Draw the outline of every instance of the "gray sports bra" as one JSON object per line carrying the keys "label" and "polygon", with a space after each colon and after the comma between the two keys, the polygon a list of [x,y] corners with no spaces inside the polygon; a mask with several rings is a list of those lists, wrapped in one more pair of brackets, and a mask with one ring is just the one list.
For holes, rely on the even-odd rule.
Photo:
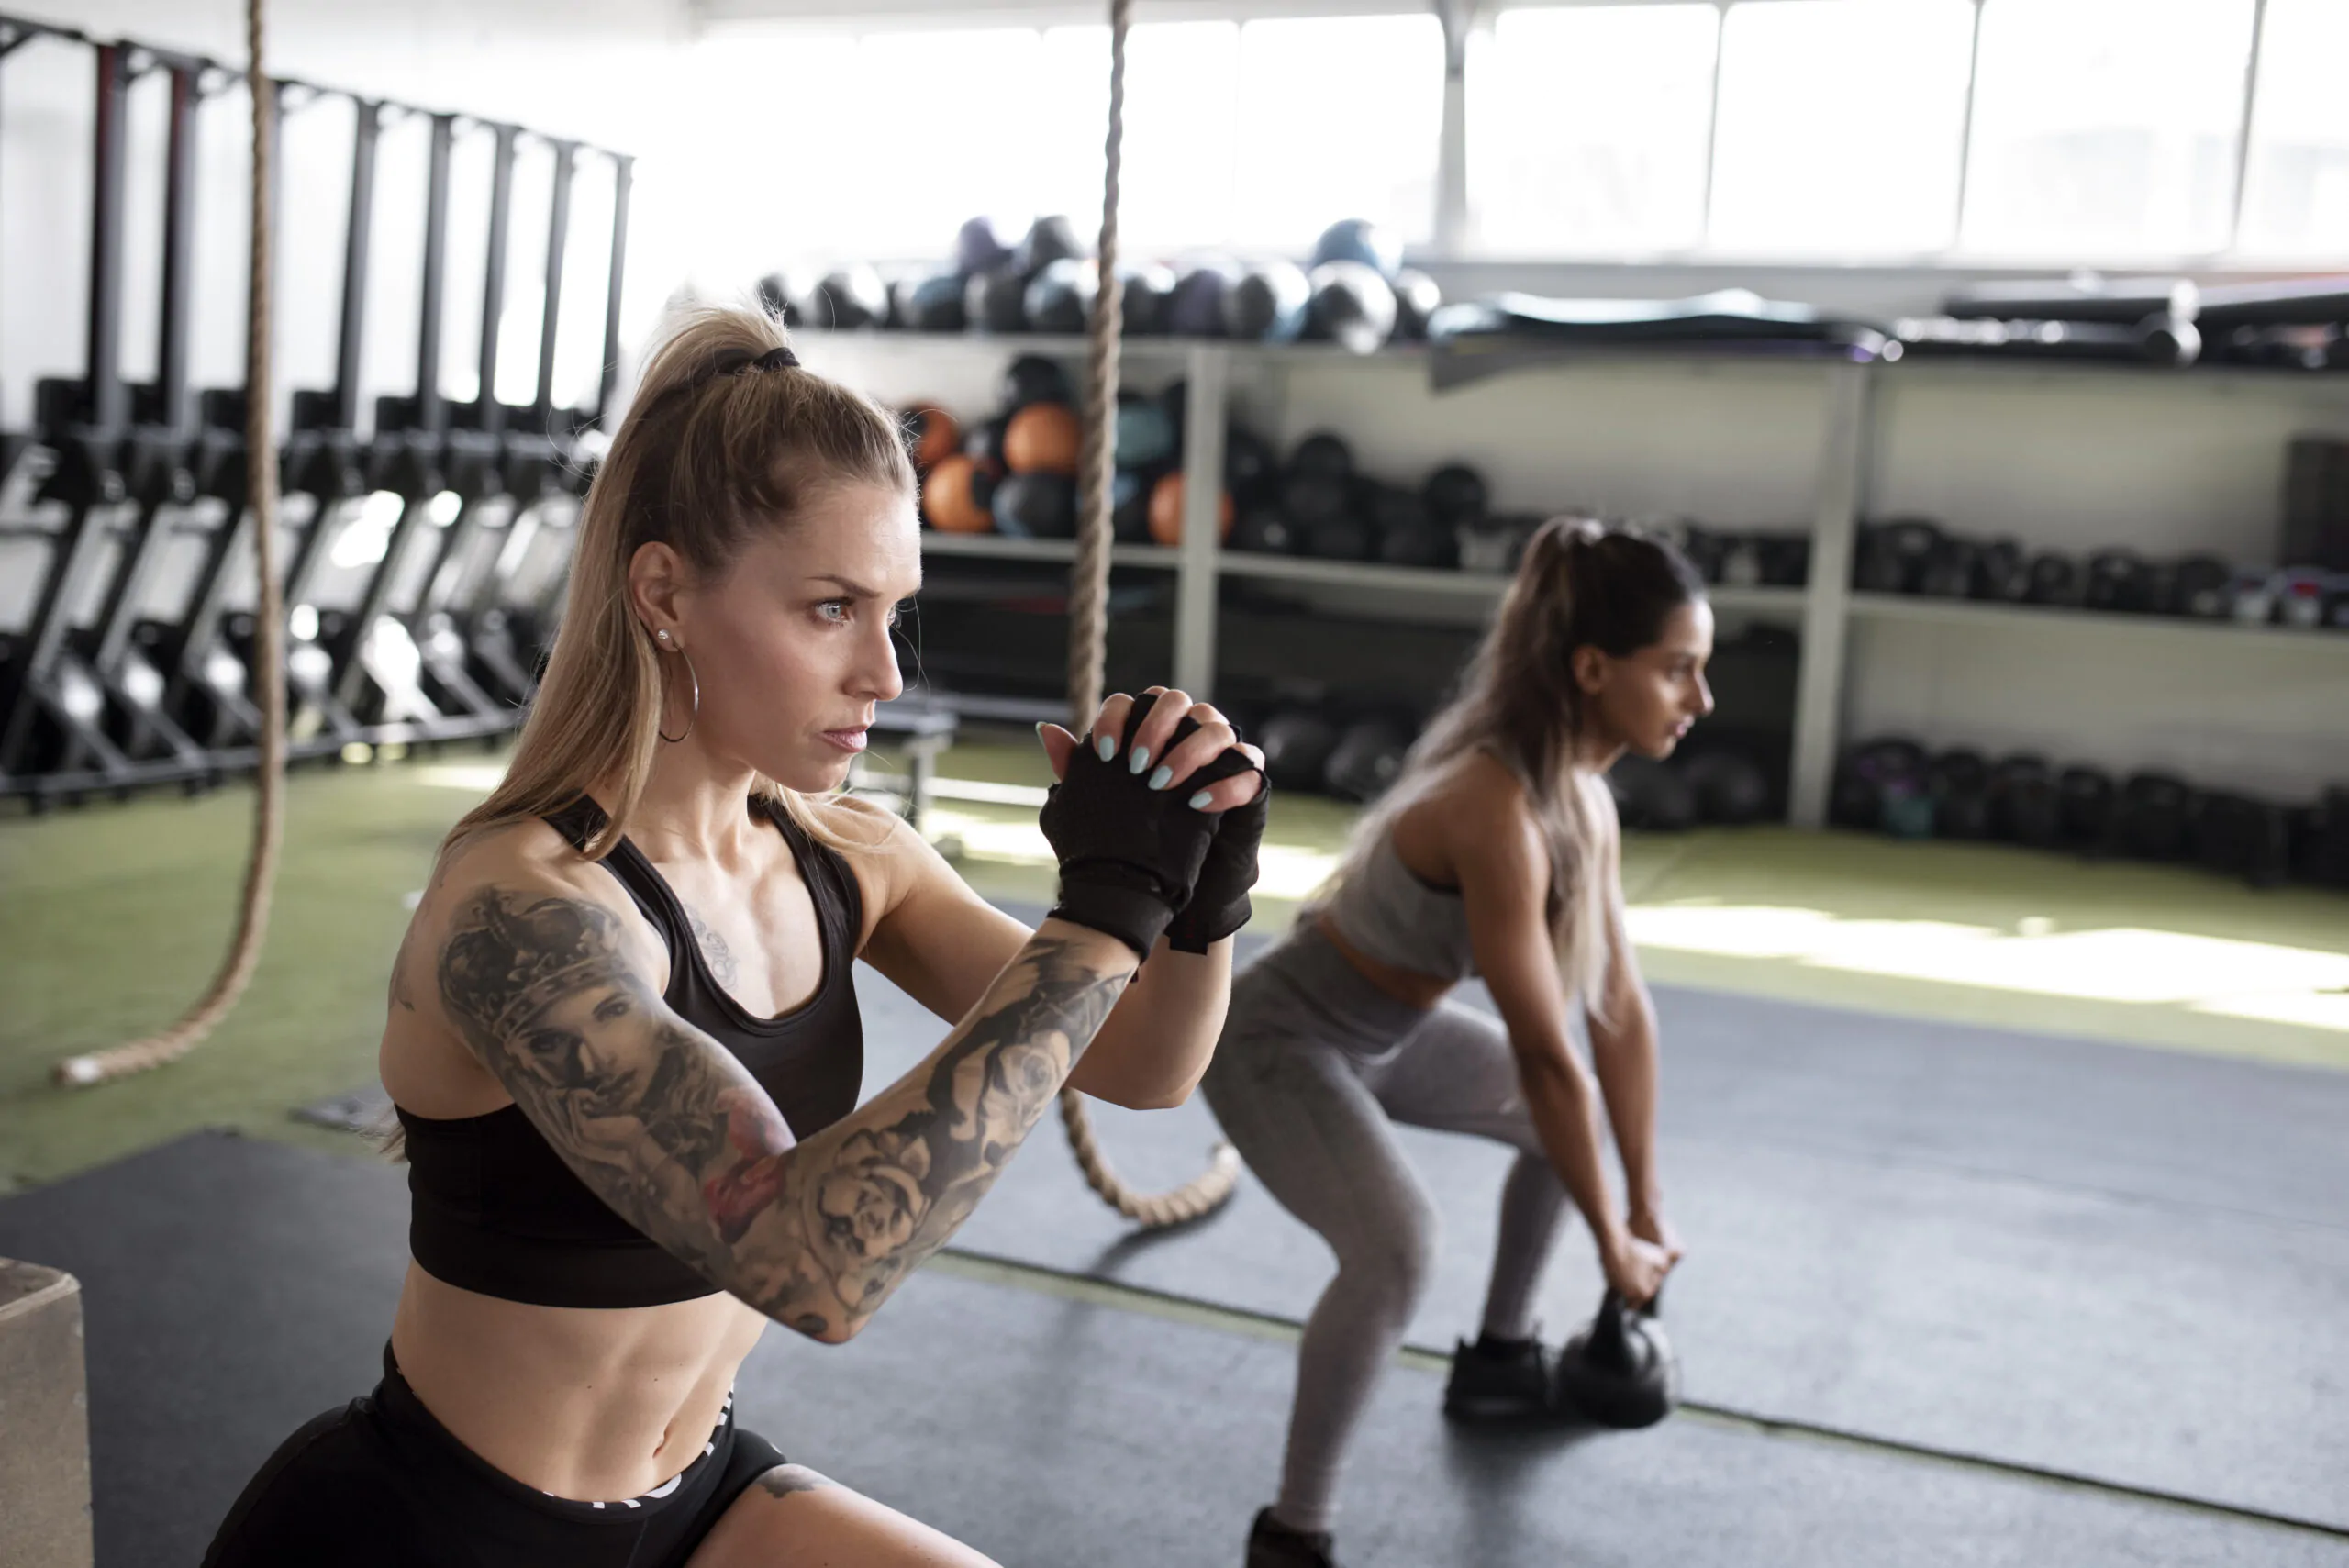
{"label": "gray sports bra", "polygon": [[1384,834],[1358,873],[1341,884],[1320,906],[1345,941],[1364,956],[1397,968],[1449,980],[1460,980],[1475,973],[1464,900],[1459,890],[1431,886],[1411,873],[1394,850],[1391,833]]}

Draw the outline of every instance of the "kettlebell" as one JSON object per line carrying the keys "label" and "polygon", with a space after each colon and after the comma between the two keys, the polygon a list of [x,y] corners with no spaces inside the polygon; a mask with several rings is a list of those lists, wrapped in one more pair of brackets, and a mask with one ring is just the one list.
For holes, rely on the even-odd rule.
{"label": "kettlebell", "polygon": [[1559,1355],[1554,1374],[1553,1401],[1563,1413],[1578,1414],[1601,1425],[1626,1429],[1653,1426],[1670,1415],[1679,1401],[1679,1368],[1659,1318],[1661,1296],[1634,1310],[1611,1288],[1608,1289],[1589,1327],[1570,1340]]}

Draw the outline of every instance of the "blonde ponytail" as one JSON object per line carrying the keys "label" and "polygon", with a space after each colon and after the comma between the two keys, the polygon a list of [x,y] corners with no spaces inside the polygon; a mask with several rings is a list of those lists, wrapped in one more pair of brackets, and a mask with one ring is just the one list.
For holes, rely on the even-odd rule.
{"label": "blonde ponytail", "polygon": [[[662,696],[660,658],[626,591],[629,559],[644,542],[668,543],[700,573],[722,573],[754,533],[789,528],[812,495],[844,482],[913,491],[915,479],[896,420],[862,395],[798,367],[781,323],[755,310],[700,307],[687,312],[649,356],[632,402],[585,498],[561,623],[545,672],[503,782],[450,832],[445,849],[490,828],[557,811],[594,785],[605,786],[609,820],[586,846],[598,858],[625,836],[653,767]],[[755,786],[819,840],[845,849],[796,793],[762,777]]]}

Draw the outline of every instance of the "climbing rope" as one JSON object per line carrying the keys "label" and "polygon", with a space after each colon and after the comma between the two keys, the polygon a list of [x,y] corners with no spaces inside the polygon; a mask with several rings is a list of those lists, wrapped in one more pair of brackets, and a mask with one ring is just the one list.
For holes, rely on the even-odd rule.
{"label": "climbing rope", "polygon": [[284,616],[275,565],[278,482],[272,428],[270,170],[273,155],[274,85],[263,72],[262,0],[247,0],[248,70],[252,127],[246,431],[248,505],[251,514],[259,588],[252,678],[258,684],[261,714],[256,815],[237,927],[228,952],[206,991],[173,1027],[150,1038],[60,1061],[53,1071],[58,1083],[71,1086],[95,1085],[171,1063],[188,1053],[229,1013],[250,980],[263,945],[281,843],[284,752]]}
{"label": "climbing rope", "polygon": [[[1122,328],[1121,288],[1116,273],[1126,53],[1132,0],[1111,0],[1109,97],[1102,218],[1097,252],[1097,292],[1088,336],[1088,406],[1080,457],[1080,520],[1071,582],[1068,681],[1073,730],[1084,735],[1101,702],[1105,682],[1108,580],[1111,549],[1113,439]],[[1230,1142],[1218,1143],[1207,1171],[1181,1187],[1161,1194],[1141,1194],[1126,1185],[1102,1153],[1082,1092],[1063,1088],[1059,1104],[1072,1150],[1089,1186],[1119,1213],[1150,1229],[1181,1224],[1210,1213],[1230,1196],[1241,1165]]]}

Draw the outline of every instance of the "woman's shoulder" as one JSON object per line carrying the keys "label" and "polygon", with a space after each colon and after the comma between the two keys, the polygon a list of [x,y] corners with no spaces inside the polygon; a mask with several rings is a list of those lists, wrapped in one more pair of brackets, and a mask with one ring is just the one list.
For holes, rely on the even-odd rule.
{"label": "woman's shoulder", "polygon": [[851,856],[887,851],[896,844],[900,834],[912,831],[896,811],[867,798],[844,793],[798,797],[809,821],[828,838],[838,841],[833,846]]}
{"label": "woman's shoulder", "polygon": [[444,845],[412,917],[407,945],[435,951],[450,934],[482,921],[519,915],[551,903],[600,912],[588,917],[601,925],[606,915],[632,934],[641,921],[633,900],[607,867],[584,854],[558,829],[537,818],[493,824],[453,838]]}
{"label": "woman's shoulder", "polygon": [[1415,873],[1447,884],[1475,881],[1477,867],[1488,865],[1497,855],[1508,861],[1539,856],[1540,828],[1521,781],[1498,757],[1475,751],[1446,762],[1397,817],[1391,831],[1397,852]]}
{"label": "woman's shoulder", "polygon": [[1516,772],[1498,757],[1482,749],[1467,751],[1450,761],[1435,774],[1413,809],[1424,809],[1442,820],[1480,831],[1498,821],[1531,821],[1533,814],[1526,786]]}
{"label": "woman's shoulder", "polygon": [[473,940],[473,932],[545,929],[549,920],[568,929],[603,933],[647,973],[664,973],[665,951],[642,925],[626,894],[607,873],[542,820],[529,818],[479,827],[455,836],[443,845],[393,962],[383,1061],[384,1080],[398,1103],[432,1115],[473,1114],[473,1110],[429,1107],[470,1105],[482,1085],[474,1082],[454,1023],[440,1005],[443,964],[454,946]]}
{"label": "woman's shoulder", "polygon": [[929,862],[941,862],[934,851],[925,854],[907,851],[928,849],[911,825],[889,807],[857,795],[839,795],[797,797],[814,839],[836,855],[853,882],[863,918],[857,947],[861,953],[878,924],[917,887]]}
{"label": "woman's shoulder", "polygon": [[454,835],[441,846],[432,883],[438,891],[496,884],[537,885],[550,889],[570,885],[584,890],[599,888],[596,865],[553,825],[531,817],[492,824]]}

